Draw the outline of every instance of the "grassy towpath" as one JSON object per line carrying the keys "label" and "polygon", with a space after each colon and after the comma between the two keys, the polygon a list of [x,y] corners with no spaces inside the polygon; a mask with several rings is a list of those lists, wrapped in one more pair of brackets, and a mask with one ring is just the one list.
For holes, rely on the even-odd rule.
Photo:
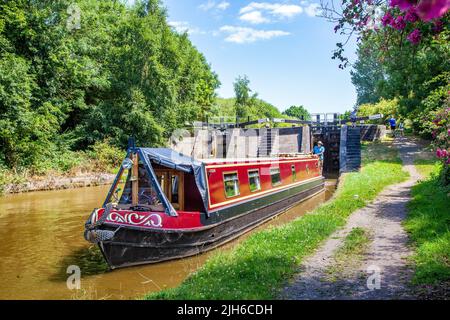
{"label": "grassy towpath", "polygon": [[[394,184],[407,179],[408,174],[402,170],[402,163],[394,146],[389,142],[379,142],[364,145],[363,152],[363,166],[360,172],[349,173],[341,177],[337,191],[331,200],[305,215],[285,225],[271,228],[251,234],[248,238],[232,250],[219,250],[196,272],[192,274],[178,287],[165,290],[147,295],[144,299],[277,299],[286,283],[286,279],[291,279],[296,273],[300,264],[319,247],[331,235],[339,228],[345,225],[348,217],[355,211],[366,206],[372,200],[388,185]],[[359,243],[357,233],[356,238],[349,241]]]}
{"label": "grassy towpath", "polygon": [[[403,137],[395,140],[394,145],[398,150],[403,163],[403,169],[409,173],[410,177],[407,181],[394,184],[384,189],[373,202],[355,212],[350,216],[346,225],[331,236],[327,242],[311,256],[302,263],[300,271],[293,282],[285,288],[282,297],[290,299],[405,299],[414,298],[415,294],[410,285],[414,271],[408,259],[414,254],[409,242],[408,235],[404,228],[403,224],[407,216],[407,206],[411,199],[411,190],[420,177],[414,165],[414,160],[418,155],[420,148],[413,140]],[[352,250],[358,252],[357,256],[350,254],[345,258],[340,257],[339,261],[345,262],[337,265],[336,253],[342,251],[354,230],[363,230],[368,236],[369,244],[365,241],[361,242],[360,250]],[[371,277],[376,274],[380,277]]]}

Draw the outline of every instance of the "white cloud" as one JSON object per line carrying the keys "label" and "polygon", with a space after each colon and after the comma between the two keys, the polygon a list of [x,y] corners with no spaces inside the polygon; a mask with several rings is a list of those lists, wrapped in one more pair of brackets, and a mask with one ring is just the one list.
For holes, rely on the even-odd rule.
{"label": "white cloud", "polygon": [[278,21],[285,19],[290,19],[302,13],[304,13],[311,17],[317,16],[320,12],[320,5],[316,3],[312,3],[308,1],[299,1],[298,4],[286,3],[252,2],[240,9],[239,14],[239,18],[240,20],[254,24],[268,23]]}
{"label": "white cloud", "polygon": [[260,40],[268,40],[276,37],[285,36],[289,35],[291,33],[285,31],[277,30],[259,30],[251,28],[225,25],[226,26],[221,27],[219,31],[230,34],[225,38],[225,41],[230,42],[241,44],[246,43],[251,43]]}
{"label": "white cloud", "polygon": [[276,8],[273,9],[273,14],[282,17],[286,17],[290,18],[298,14],[302,13],[303,10],[302,7],[301,7],[297,5],[281,5]]}
{"label": "white cloud", "polygon": [[198,8],[205,11],[209,11],[211,9],[215,7],[216,3],[216,2],[212,0],[208,0],[208,1],[198,6]]}
{"label": "white cloud", "polygon": [[321,12],[319,4],[315,3],[314,3],[307,5],[304,9],[306,14],[311,17],[317,16]]}
{"label": "white cloud", "polygon": [[204,34],[205,32],[196,27],[191,26],[188,21],[169,21],[168,23],[176,32],[181,33],[187,32],[189,34]]}
{"label": "white cloud", "polygon": [[244,13],[244,14],[240,16],[240,20],[248,22],[254,24],[258,24],[270,22],[270,20],[264,17],[260,11],[250,11],[252,12]]}
{"label": "white cloud", "polygon": [[198,6],[198,8],[204,11],[209,11],[213,9],[220,10],[226,10],[230,5],[231,4],[227,1],[222,1],[218,3],[216,1],[212,0],[208,0],[208,1]]}
{"label": "white cloud", "polygon": [[221,10],[226,10],[230,5],[230,3],[226,1],[223,1],[217,5],[217,8]]}
{"label": "white cloud", "polygon": [[[240,19],[244,21],[249,21],[254,24],[259,23],[264,23],[271,22],[273,18],[278,19],[291,18],[303,12],[302,6],[291,4],[271,3],[263,2],[252,2],[240,10]],[[260,18],[258,19],[254,19],[250,21],[248,17]]]}

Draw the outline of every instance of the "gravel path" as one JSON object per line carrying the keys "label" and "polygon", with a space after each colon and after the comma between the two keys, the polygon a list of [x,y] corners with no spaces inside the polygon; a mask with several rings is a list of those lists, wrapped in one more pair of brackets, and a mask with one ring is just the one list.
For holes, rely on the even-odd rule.
{"label": "gravel path", "polygon": [[[413,162],[420,149],[416,143],[403,137],[395,140],[394,145],[398,148],[403,164],[403,168],[410,173],[410,179],[405,182],[389,186],[380,193],[374,201],[365,207],[354,212],[349,218],[345,227],[334,234],[327,241],[315,254],[306,259],[300,268],[300,272],[291,284],[286,287],[280,296],[283,299],[411,299],[415,296],[408,286],[412,274],[412,270],[408,267],[406,259],[412,253],[407,244],[408,237],[401,224],[407,213],[406,205],[410,199],[411,188],[420,177],[414,166]],[[362,262],[357,265],[349,264],[335,280],[331,281],[327,275],[327,270],[333,265],[335,250],[341,246],[345,236],[355,227],[362,227],[369,231],[372,240]],[[379,279],[379,289],[376,288],[378,283],[376,279]],[[367,288],[370,282],[372,289]],[[380,277],[375,277],[377,273]]]}

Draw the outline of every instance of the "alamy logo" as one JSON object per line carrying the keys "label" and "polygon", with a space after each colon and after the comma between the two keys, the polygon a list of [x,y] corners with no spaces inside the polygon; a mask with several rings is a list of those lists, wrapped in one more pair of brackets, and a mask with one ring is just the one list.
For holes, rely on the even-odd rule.
{"label": "alamy logo", "polygon": [[81,271],[79,266],[75,265],[71,265],[67,267],[66,273],[71,275],[67,278],[66,284],[68,289],[71,290],[77,289],[78,291],[81,287]]}
{"label": "alamy logo", "polygon": [[367,279],[367,288],[370,290],[380,289],[381,287],[381,268],[375,265],[372,265],[368,267],[366,271],[370,275]]}

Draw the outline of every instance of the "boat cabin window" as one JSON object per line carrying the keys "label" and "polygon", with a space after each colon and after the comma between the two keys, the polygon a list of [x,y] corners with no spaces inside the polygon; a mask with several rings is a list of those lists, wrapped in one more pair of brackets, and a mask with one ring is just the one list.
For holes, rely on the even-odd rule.
{"label": "boat cabin window", "polygon": [[261,190],[261,185],[260,181],[259,170],[250,170],[248,171],[249,183],[249,187],[251,192],[255,192]]}
{"label": "boat cabin window", "polygon": [[155,173],[163,191],[165,195],[175,209],[180,210],[184,210],[184,173],[175,170],[167,169],[155,169]]}
{"label": "boat cabin window", "polygon": [[239,184],[237,171],[233,173],[225,173],[223,177],[225,192],[226,197],[228,198],[236,196],[240,194],[239,191]]}
{"label": "boat cabin window", "polygon": [[271,168],[270,171],[272,185],[275,186],[281,184],[281,180],[280,169],[278,168]]}
{"label": "boat cabin window", "polygon": [[295,165],[291,165],[292,178],[294,182],[297,180],[296,171]]}
{"label": "boat cabin window", "polygon": [[137,205],[148,205],[152,211],[164,211],[164,207],[160,201],[156,191],[152,186],[148,172],[144,164],[140,160],[137,169],[138,177],[133,177],[133,168],[124,169],[119,181],[112,195],[112,201],[117,202],[120,207],[125,208],[131,207],[133,204],[133,182],[137,180]]}

